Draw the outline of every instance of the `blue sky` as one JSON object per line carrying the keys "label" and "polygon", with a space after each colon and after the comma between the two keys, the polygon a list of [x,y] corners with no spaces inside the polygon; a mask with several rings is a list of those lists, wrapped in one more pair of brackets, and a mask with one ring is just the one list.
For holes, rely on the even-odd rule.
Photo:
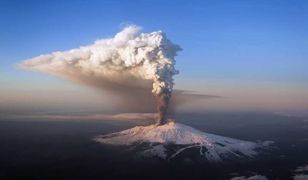
{"label": "blue sky", "polygon": [[[70,0],[62,1],[58,0],[52,1],[43,0],[39,1],[26,1],[0,0],[0,87],[12,85],[13,89],[20,89],[24,87],[16,85],[13,87],[14,82],[24,84],[28,87],[35,86],[40,82],[49,82],[53,85],[65,86],[63,81],[45,75],[17,70],[13,65],[24,60],[41,54],[70,49],[89,44],[99,38],[111,37],[127,24],[136,24],[142,26],[144,31],[148,32],[158,30],[163,30],[173,42],[181,45],[184,51],[179,54],[177,66],[181,73],[176,79],[179,86],[187,88],[188,84],[194,84],[195,88],[188,86],[193,90],[207,90],[206,84],[213,86],[217,85],[217,89],[230,85],[258,87],[262,84],[262,91],[279,86],[287,87],[295,90],[287,94],[298,93],[299,88],[307,88],[308,76],[308,1],[302,0],[293,1],[271,0],[213,1],[166,1],[158,0],[128,1],[120,0],[96,1]],[[203,82],[202,88],[195,84],[189,81]],[[211,93],[217,94],[214,89]]]}

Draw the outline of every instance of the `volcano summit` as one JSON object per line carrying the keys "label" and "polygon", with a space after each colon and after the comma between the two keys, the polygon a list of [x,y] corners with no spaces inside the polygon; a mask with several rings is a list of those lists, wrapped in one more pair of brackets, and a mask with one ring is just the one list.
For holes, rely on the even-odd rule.
{"label": "volcano summit", "polygon": [[138,153],[143,156],[159,157],[160,158],[169,160],[175,158],[186,151],[193,149],[198,149],[199,155],[210,161],[218,162],[224,160],[246,158],[252,158],[258,154],[258,149],[261,149],[265,145],[261,143],[257,143],[235,139],[212,134],[206,133],[198,130],[186,125],[169,121],[168,123],[159,126],[155,125],[143,126],[138,126],[120,132],[97,136],[94,140],[100,143],[121,146],[131,146],[138,147],[141,149]]}

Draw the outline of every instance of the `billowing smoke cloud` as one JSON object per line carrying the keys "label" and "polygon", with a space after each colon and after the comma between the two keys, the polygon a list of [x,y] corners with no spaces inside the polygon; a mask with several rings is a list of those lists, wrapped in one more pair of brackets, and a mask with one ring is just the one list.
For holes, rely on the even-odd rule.
{"label": "billowing smoke cloud", "polygon": [[156,98],[157,105],[157,109],[159,113],[158,124],[164,124],[166,121],[166,115],[173,88],[173,76],[179,72],[175,68],[175,57],[181,49],[178,45],[173,44],[166,36],[163,32],[159,31],[148,33],[141,33],[140,28],[136,26],[128,26],[112,38],[108,39],[103,39],[97,40],[94,44],[62,52],[54,52],[50,54],[39,56],[23,62],[19,66],[26,69],[45,72],[70,80],[101,88],[110,92],[117,93],[121,96],[130,97],[134,97],[138,96],[139,92],[152,89],[152,92]]}

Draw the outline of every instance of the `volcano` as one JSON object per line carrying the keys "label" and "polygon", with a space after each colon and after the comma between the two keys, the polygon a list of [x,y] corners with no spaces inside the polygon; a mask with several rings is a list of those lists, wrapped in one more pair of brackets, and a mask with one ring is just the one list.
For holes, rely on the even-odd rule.
{"label": "volcano", "polygon": [[214,161],[218,162],[227,159],[233,159],[252,158],[256,156],[260,148],[264,147],[264,143],[258,143],[247,141],[206,133],[183,124],[170,121],[168,123],[159,126],[155,125],[143,126],[139,126],[119,132],[98,136],[94,138],[95,141],[100,143],[121,146],[131,146],[139,148],[138,155],[156,157],[169,160],[173,159],[187,151],[194,149],[197,154],[209,161]]}

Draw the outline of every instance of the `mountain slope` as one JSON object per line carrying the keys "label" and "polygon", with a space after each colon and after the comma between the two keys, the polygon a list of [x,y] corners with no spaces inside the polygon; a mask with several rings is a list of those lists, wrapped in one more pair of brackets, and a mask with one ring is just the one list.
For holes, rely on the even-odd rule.
{"label": "mountain slope", "polygon": [[[231,157],[235,158],[252,157],[258,154],[257,149],[262,147],[262,144],[230,138],[203,132],[183,124],[172,122],[166,124],[161,126],[152,125],[146,126],[138,126],[130,129],[115,133],[99,136],[95,138],[95,141],[106,144],[117,145],[124,145],[128,146],[135,145],[144,145],[140,154],[147,156],[156,156],[165,159],[172,159],[188,149],[194,148],[198,148],[200,155],[211,161],[220,161]],[[170,153],[169,148],[176,149]]]}

